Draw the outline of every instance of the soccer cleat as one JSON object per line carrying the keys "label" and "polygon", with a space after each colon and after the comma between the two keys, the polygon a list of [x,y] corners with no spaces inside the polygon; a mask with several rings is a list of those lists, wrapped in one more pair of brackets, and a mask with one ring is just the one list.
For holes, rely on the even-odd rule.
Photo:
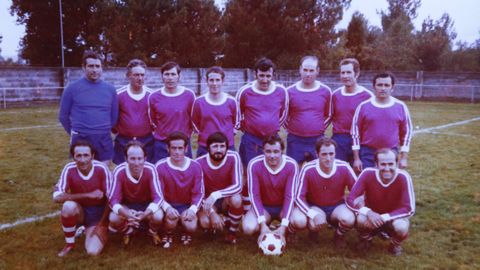
{"label": "soccer cleat", "polygon": [[389,240],[390,238],[389,234],[387,232],[383,231],[382,230],[379,234],[379,237],[383,240]]}
{"label": "soccer cleat", "polygon": [[399,245],[395,245],[391,243],[388,249],[389,252],[394,256],[400,256],[402,254],[403,248]]}
{"label": "soccer cleat", "polygon": [[186,246],[190,245],[192,241],[192,236],[186,233],[183,233],[181,236],[180,240],[183,245]]}
{"label": "soccer cleat", "polygon": [[372,240],[366,240],[362,239],[357,243],[356,247],[357,251],[364,253],[368,252],[372,245]]}
{"label": "soccer cleat", "polygon": [[75,245],[76,244],[66,244],[62,250],[57,254],[59,258],[60,257],[63,257],[67,255],[70,251],[74,249]]}
{"label": "soccer cleat", "polygon": [[230,244],[235,245],[237,242],[236,234],[231,232],[230,232],[225,235],[225,242],[229,243]]}
{"label": "soccer cleat", "polygon": [[172,235],[170,234],[164,234],[161,239],[161,244],[163,248],[167,249],[171,247],[173,242]]}
{"label": "soccer cleat", "polygon": [[335,232],[334,235],[334,244],[337,249],[342,249],[346,248],[347,244],[344,235],[339,235],[339,234]]}

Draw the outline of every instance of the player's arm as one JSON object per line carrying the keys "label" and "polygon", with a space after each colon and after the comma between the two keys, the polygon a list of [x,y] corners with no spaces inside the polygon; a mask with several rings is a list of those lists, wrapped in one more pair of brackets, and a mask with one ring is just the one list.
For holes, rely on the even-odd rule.
{"label": "player's arm", "polygon": [[156,123],[155,121],[156,117],[154,105],[152,103],[152,98],[154,95],[153,91],[148,97],[147,104],[148,102],[148,114],[152,128],[154,131],[156,128]]}
{"label": "player's arm", "polygon": [[119,109],[118,96],[115,89],[112,86],[113,91],[112,95],[111,110],[111,127],[114,128],[118,120],[119,113]]}
{"label": "player's arm", "polygon": [[59,115],[58,117],[59,121],[63,127],[66,132],[71,135],[71,125],[70,118],[71,108],[73,104],[70,87],[67,87],[64,91],[62,95],[60,106]]}
{"label": "player's arm", "polygon": [[194,130],[194,132],[199,133],[201,128],[201,122],[202,116],[201,109],[199,105],[198,99],[196,99],[193,104],[192,110],[191,113],[191,117]]}
{"label": "player's arm", "polygon": [[279,126],[282,127],[287,119],[289,106],[289,96],[287,91],[282,85],[281,89],[282,88],[284,92],[284,101],[280,110]]}
{"label": "player's arm", "polygon": [[220,198],[230,197],[241,192],[242,186],[242,179],[243,171],[241,162],[240,157],[238,153],[232,151],[230,156],[234,156],[235,164],[233,171],[229,176],[225,176],[231,178],[231,185],[223,189],[212,192],[208,199],[212,205]]}
{"label": "player's arm", "polygon": [[361,122],[359,119],[360,110],[361,106],[358,106],[355,112],[352,122],[351,131],[352,141],[353,163],[353,168],[356,172],[360,172],[363,170],[363,166],[360,157],[359,153],[360,147],[360,134],[359,127],[361,126]]}
{"label": "player's arm", "polygon": [[408,108],[405,104],[401,104],[403,105],[404,113],[404,118],[402,122],[400,123],[400,127],[399,131],[401,147],[399,157],[399,168],[402,169],[406,168],[408,165],[408,154],[412,137],[412,124],[411,119]]}
{"label": "player's arm", "polygon": [[248,193],[251,200],[251,206],[256,214],[258,223],[261,224],[266,222],[266,219],[264,215],[264,211],[259,184],[259,177],[253,170],[254,164],[256,163],[254,158],[248,165],[247,169]]}
{"label": "player's arm", "polygon": [[326,101],[324,105],[324,126],[326,130],[327,128],[330,123],[332,119],[332,93],[330,89],[329,88],[325,88],[328,90],[328,95]]}
{"label": "player's arm", "polygon": [[401,171],[397,177],[403,177],[397,180],[402,180],[401,190],[399,191],[402,195],[400,200],[398,202],[398,207],[392,211],[388,213],[382,214],[383,221],[388,221],[396,219],[401,218],[409,217],[413,215],[415,211],[415,197],[412,180],[410,175],[406,171]]}
{"label": "player's arm", "polygon": [[203,173],[201,167],[198,163],[195,162],[194,164],[199,166],[195,166],[196,171],[195,174],[195,180],[193,188],[191,192],[191,206],[184,212],[185,214],[185,218],[187,218],[187,220],[192,220],[197,213],[200,208],[203,198],[205,193],[204,188]]}
{"label": "player's arm", "polygon": [[84,199],[102,199],[104,196],[104,192],[98,189],[94,190],[94,191],[86,193],[75,193],[75,194],[59,192],[58,193],[54,193],[53,198],[54,202],[58,203],[62,203],[66,201],[76,201]]}
{"label": "player's arm", "polygon": [[298,191],[296,197],[296,204],[301,211],[310,219],[314,219],[316,215],[318,215],[317,211],[312,210],[308,203],[306,199],[309,188],[309,180],[307,176],[307,172],[308,168],[304,166],[301,171],[298,180],[299,178],[299,186]]}
{"label": "player's arm", "polygon": [[287,163],[288,164],[289,163],[293,165],[293,169],[289,172],[288,178],[285,189],[282,210],[282,214],[283,212],[281,223],[281,227],[287,228],[289,224],[289,221],[293,208],[295,196],[296,181],[298,172],[298,166],[296,162],[292,161]]}

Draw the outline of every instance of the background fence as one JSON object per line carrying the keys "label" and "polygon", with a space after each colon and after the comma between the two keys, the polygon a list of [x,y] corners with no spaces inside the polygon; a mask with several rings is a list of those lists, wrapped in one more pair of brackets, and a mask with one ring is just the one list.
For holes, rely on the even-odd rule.
{"label": "background fence", "polygon": [[[64,87],[69,83],[78,79],[83,75],[82,69],[75,67],[62,69],[58,68],[36,67],[0,67],[0,94],[3,108],[14,107],[27,107],[35,104],[54,103],[59,101]],[[480,73],[457,73],[411,71],[407,72],[394,72],[397,80],[393,95],[405,100],[421,100],[458,101],[475,103],[480,101]],[[205,78],[206,68],[190,68],[181,70],[181,84],[193,90],[198,94],[204,93],[207,89]],[[253,69],[225,69],[226,73],[224,90],[234,95],[238,89],[246,83],[254,79]],[[109,68],[104,70],[103,79],[119,87],[128,83],[125,74],[125,68]],[[287,87],[300,79],[297,70],[278,70],[274,79]],[[339,79],[339,71],[321,71],[319,79],[334,90],[342,85]],[[147,72],[146,85],[154,89],[161,87],[162,83],[159,68],[149,68]],[[370,89],[372,84],[371,80],[377,71],[362,71],[358,82]]]}

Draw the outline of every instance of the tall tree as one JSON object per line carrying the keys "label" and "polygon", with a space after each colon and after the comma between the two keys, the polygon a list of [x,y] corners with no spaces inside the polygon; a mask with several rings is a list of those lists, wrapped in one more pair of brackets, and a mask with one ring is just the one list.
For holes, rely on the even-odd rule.
{"label": "tall tree", "polygon": [[419,58],[420,65],[423,70],[432,71],[442,69],[442,65],[445,60],[444,58],[449,51],[451,51],[451,44],[457,35],[453,30],[453,22],[448,14],[444,13],[440,19],[435,22],[429,17],[423,21],[421,30],[416,35],[415,43],[417,60]]}
{"label": "tall tree", "polygon": [[224,65],[231,67],[247,67],[252,66],[255,60],[262,56],[272,58],[280,68],[296,68],[300,57],[306,53],[315,53],[321,56],[326,55],[329,47],[333,45],[336,35],[334,27],[343,15],[343,9],[348,6],[351,0],[342,0],[338,1],[330,0],[263,0],[259,1],[243,0],[229,0],[226,4],[224,17],[225,33],[225,54]]}
{"label": "tall tree", "polygon": [[[59,66],[61,62],[59,4],[59,0],[46,0],[42,1],[30,0],[12,0],[12,4],[10,9],[11,15],[16,14],[18,18],[17,21],[25,26],[26,35],[22,38],[21,45],[21,57],[25,59],[30,65]],[[79,0],[75,1],[62,1],[65,62],[66,65],[79,65],[83,50],[88,47],[98,47],[100,43],[100,29],[90,23],[92,17],[96,16],[96,0]]]}

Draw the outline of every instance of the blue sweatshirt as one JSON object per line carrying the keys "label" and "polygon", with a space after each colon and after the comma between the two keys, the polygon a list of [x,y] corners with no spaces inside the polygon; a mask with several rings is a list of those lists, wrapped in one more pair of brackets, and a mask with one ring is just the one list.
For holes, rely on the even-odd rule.
{"label": "blue sweatshirt", "polygon": [[113,85],[107,83],[102,80],[98,80],[93,82],[83,77],[82,78],[68,85],[62,95],[59,114],[59,120],[66,132],[71,135],[72,130],[82,134],[100,134],[109,133],[112,127],[116,124],[118,116],[118,103],[116,91]]}

